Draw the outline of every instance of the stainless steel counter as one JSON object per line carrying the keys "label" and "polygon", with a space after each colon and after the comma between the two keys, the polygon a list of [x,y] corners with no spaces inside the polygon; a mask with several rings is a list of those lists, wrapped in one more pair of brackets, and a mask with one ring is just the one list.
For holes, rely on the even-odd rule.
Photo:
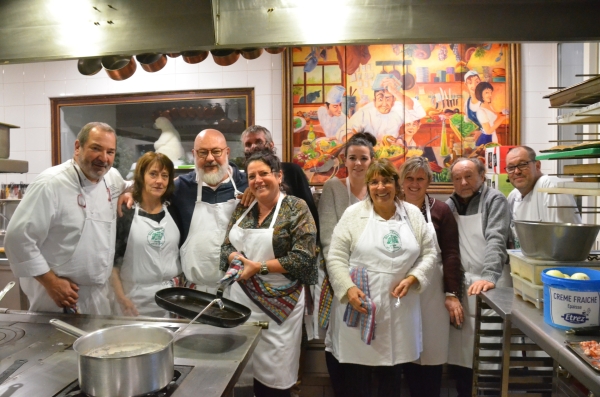
{"label": "stainless steel counter", "polygon": [[[74,338],[60,332],[47,322],[52,318],[58,318],[84,330],[91,331],[113,325],[136,323],[144,323],[168,327],[174,330],[188,321],[151,318],[141,318],[135,319],[123,317],[93,316],[78,316],[43,313],[30,313],[19,311],[11,311],[0,315],[0,374],[17,361],[23,359],[28,361],[0,386],[0,396],[25,396],[46,397],[53,396],[78,377],[77,356],[71,348]],[[258,342],[261,328],[253,325],[242,325],[235,328],[227,329],[195,324],[188,327],[175,344],[175,364],[193,366],[192,370],[173,394],[173,397],[212,396],[231,396],[235,384]]]}
{"label": "stainless steel counter", "polygon": [[[564,345],[565,340],[574,341],[580,341],[594,339],[593,337],[567,336],[564,332],[545,323],[543,319],[543,310],[538,309],[530,303],[524,301],[519,297],[514,296],[511,289],[503,289],[493,290],[483,293],[483,300],[496,309],[502,317],[509,316],[513,326],[518,328],[543,349],[550,356],[567,371],[598,397],[600,394],[600,374],[581,360]],[[513,295],[512,300],[507,294]]]}

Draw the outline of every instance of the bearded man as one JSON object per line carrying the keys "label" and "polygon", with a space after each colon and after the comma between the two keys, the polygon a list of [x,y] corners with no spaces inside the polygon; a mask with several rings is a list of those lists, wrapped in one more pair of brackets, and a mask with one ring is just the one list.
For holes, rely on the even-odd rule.
{"label": "bearded man", "polygon": [[180,249],[182,268],[187,280],[195,284],[197,289],[212,293],[216,292],[216,284],[223,275],[219,268],[220,249],[232,214],[239,201],[236,197],[247,189],[247,177],[228,161],[230,151],[223,133],[214,129],[207,129],[200,132],[195,139],[193,152],[196,170],[181,176],[175,180],[175,190],[168,208],[181,233]]}

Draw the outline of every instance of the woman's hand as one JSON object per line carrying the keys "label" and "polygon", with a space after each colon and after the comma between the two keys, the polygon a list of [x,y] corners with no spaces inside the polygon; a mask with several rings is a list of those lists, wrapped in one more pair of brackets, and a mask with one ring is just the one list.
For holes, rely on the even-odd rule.
{"label": "woman's hand", "polygon": [[125,297],[122,298],[117,300],[123,313],[123,315],[128,316],[133,316],[138,317],[139,313],[134,303],[129,299]]}
{"label": "woman's hand", "polygon": [[228,257],[228,263],[231,264],[231,262],[236,258],[234,257],[238,256],[243,259],[244,255],[236,251],[237,252],[232,252]]}
{"label": "woman's hand", "polygon": [[449,313],[451,323],[458,326],[462,324],[464,320],[463,308],[458,298],[454,296],[447,296],[445,299],[445,306]]}
{"label": "woman's hand", "polygon": [[418,282],[418,281],[415,276],[411,275],[409,275],[409,276],[402,280],[392,293],[393,296],[397,298],[401,298],[405,296],[408,292],[410,287],[414,284]]}
{"label": "woman's hand", "polygon": [[361,306],[361,299],[365,299],[366,295],[358,287],[354,286],[348,289],[347,292],[348,299],[353,308],[359,312],[367,315],[367,309]]}
{"label": "woman's hand", "polygon": [[243,270],[239,275],[239,279],[243,280],[247,280],[259,272],[262,263],[258,262],[252,261],[242,256],[241,255],[239,259],[240,259],[244,265]]}

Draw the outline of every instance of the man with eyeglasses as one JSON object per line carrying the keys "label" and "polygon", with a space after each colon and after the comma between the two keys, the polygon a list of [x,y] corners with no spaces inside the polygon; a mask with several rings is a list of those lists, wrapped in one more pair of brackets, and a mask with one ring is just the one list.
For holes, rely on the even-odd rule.
{"label": "man with eyeglasses", "polygon": [[473,370],[472,372],[474,342],[476,294],[498,287],[506,287],[512,285],[509,272],[507,246],[509,236],[510,214],[507,201],[500,191],[487,187],[485,183],[485,167],[477,158],[459,158],[450,167],[454,192],[446,202],[452,211],[458,224],[461,267],[464,272],[464,279],[462,303],[465,315],[462,329],[450,328],[450,338],[448,360],[449,370],[456,383],[457,392],[459,397],[471,396]]}
{"label": "man with eyeglasses", "polygon": [[188,281],[195,284],[197,289],[212,293],[216,291],[217,282],[223,275],[219,269],[220,251],[231,216],[239,200],[236,198],[248,187],[246,175],[241,173],[235,165],[229,162],[230,149],[223,134],[216,129],[207,129],[200,132],[195,139],[193,152],[195,163],[195,170],[176,179],[174,192],[169,210],[179,228],[181,234],[180,249],[182,268]]}
{"label": "man with eyeglasses", "polygon": [[85,125],[77,136],[73,158],[42,172],[32,183],[9,223],[5,241],[6,251],[12,270],[20,279],[22,288],[30,301],[30,311],[59,312],[104,315],[111,315],[108,280],[112,270],[116,230],[116,202],[127,185],[117,170],[112,167],[116,152],[116,137],[114,129],[105,123],[93,122]]}
{"label": "man with eyeglasses", "polygon": [[[507,197],[513,220],[570,223],[582,223],[581,218],[577,210],[575,200],[572,195],[560,194],[551,194],[537,191],[541,188],[555,187],[560,178],[544,175],[541,170],[541,162],[536,160],[536,153],[532,148],[525,146],[519,146],[512,149],[507,153],[505,170],[511,183],[515,188]],[[510,221],[516,248],[520,247],[513,223]]]}

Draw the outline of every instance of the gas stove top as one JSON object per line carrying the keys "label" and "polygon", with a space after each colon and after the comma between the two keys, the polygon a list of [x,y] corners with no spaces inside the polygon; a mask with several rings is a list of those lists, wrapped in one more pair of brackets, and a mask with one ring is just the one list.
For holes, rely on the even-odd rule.
{"label": "gas stove top", "polygon": [[[76,339],[59,331],[49,323],[50,319],[57,318],[88,332],[111,326],[138,323],[164,327],[175,330],[186,324],[187,320],[151,318],[135,318],[80,315],[68,315],[56,313],[32,313],[0,309],[0,396],[22,397],[69,397],[84,396],[78,386],[78,356],[71,346]],[[173,382],[164,389],[145,396],[176,397],[189,397],[198,395],[198,390],[202,390],[203,397],[232,396],[235,384],[258,342],[261,328],[253,325],[241,325],[235,328],[224,329],[200,324],[193,324],[183,331],[174,344],[174,362],[176,371]]]}
{"label": "gas stove top", "polygon": [[[171,397],[175,391],[194,367],[190,366],[186,366],[176,365],[174,369],[174,375],[172,381],[164,388],[158,391],[144,394],[138,397]],[[89,396],[81,391],[78,380],[75,380],[64,389],[51,397],[87,397]]]}

